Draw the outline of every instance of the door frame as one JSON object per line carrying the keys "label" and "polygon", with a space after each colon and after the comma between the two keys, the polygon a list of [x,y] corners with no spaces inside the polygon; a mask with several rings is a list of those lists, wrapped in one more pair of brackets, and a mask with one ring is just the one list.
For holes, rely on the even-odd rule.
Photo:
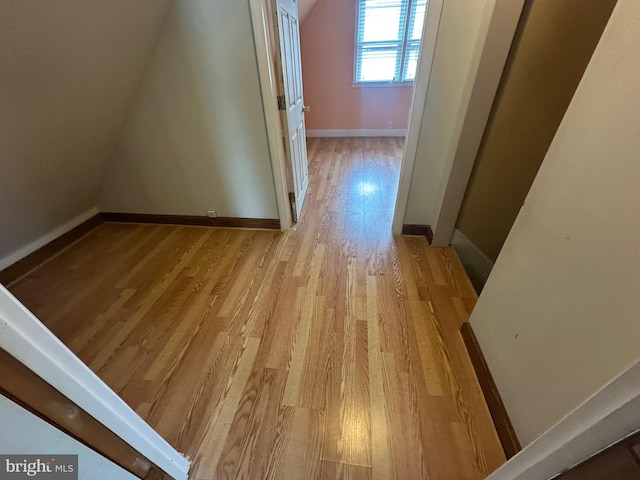
{"label": "door frame", "polygon": [[[433,205],[424,205],[429,212],[427,223],[433,230],[433,245],[449,245],[457,218],[494,99],[513,38],[524,4],[524,0],[487,0],[480,30],[482,35],[473,54],[471,61],[473,69],[465,87],[463,103],[457,116],[453,143],[448,147],[442,173],[437,173],[440,177],[436,201]],[[417,147],[428,91],[416,92],[406,143],[407,147],[401,173],[400,184],[394,215],[393,234],[401,234],[407,206],[413,174],[413,166],[416,160]],[[420,69],[431,68],[423,65],[421,59]]]}
{"label": "door frame", "polygon": [[269,28],[269,11],[266,3],[270,0],[249,0],[250,14],[257,60],[262,102],[274,183],[281,230],[286,232],[293,224],[289,199],[289,181],[287,177],[287,159],[284,152],[282,126],[276,99],[278,92],[276,80],[276,67],[273,63],[271,55],[272,33]]}
{"label": "door frame", "polygon": [[[276,98],[279,93],[275,79],[277,74],[275,65],[271,57],[272,33],[269,28],[269,11],[267,5],[268,0],[248,0],[258,67],[258,71],[262,96],[262,105],[264,114],[281,227],[284,232],[294,224],[290,210],[286,158],[282,143],[282,127],[280,115],[277,107]],[[393,226],[393,232],[399,235],[402,228],[402,221],[408,200],[409,190],[416,155],[422,116],[428,89],[430,71],[436,45],[437,36],[444,0],[430,0],[423,30],[423,40],[421,44],[413,96],[398,189]]]}
{"label": "door frame", "polygon": [[392,225],[392,232],[397,235],[401,234],[407,205],[422,123],[423,114],[430,81],[431,69],[434,57],[444,0],[429,0],[427,6],[426,19],[424,23],[416,76],[414,86],[403,155],[399,177],[398,189]]}

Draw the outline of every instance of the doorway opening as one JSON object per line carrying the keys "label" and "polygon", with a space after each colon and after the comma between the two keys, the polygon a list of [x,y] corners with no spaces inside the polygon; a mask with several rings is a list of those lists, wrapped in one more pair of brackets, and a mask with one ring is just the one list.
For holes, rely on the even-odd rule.
{"label": "doorway opening", "polygon": [[[307,16],[300,18],[300,57],[304,78],[304,103],[309,106],[304,118],[306,137],[406,137],[412,105],[423,105],[425,100],[415,102],[414,91],[426,94],[426,87],[419,88],[421,82],[427,83],[428,76],[421,72],[421,64],[431,65],[442,0],[434,0],[428,3],[421,0],[362,0],[351,2],[320,0],[310,7],[310,2],[299,2],[300,12]],[[280,140],[288,117],[276,112],[274,99],[287,89],[288,66],[282,66],[276,35],[280,36],[275,26],[276,16],[272,15],[273,7],[269,1],[254,0],[251,4],[266,121],[270,142],[282,229],[286,230],[293,224],[296,213],[291,207],[290,194],[296,191],[294,180],[299,169],[289,156],[298,154],[289,139],[293,135],[285,133],[285,147]],[[295,198],[295,208],[300,209],[303,199]],[[381,41],[382,37],[392,36],[396,32],[391,41]],[[418,49],[422,49],[422,61],[418,60]],[[331,35],[327,34],[327,25],[331,25]],[[422,40],[422,32],[429,32]]]}

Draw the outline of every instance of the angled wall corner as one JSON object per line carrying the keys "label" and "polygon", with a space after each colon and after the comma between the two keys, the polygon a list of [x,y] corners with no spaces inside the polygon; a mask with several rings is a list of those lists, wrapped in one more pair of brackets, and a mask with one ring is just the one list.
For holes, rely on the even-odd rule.
{"label": "angled wall corner", "polygon": [[468,180],[522,9],[524,1],[485,0],[462,2],[444,2],[428,90],[422,118],[417,120],[421,125],[404,220],[405,224],[424,224],[433,226],[434,244],[448,245],[454,229],[456,219]]}
{"label": "angled wall corner", "polygon": [[25,248],[72,224],[75,218],[96,207],[98,193],[110,153],[128,116],[135,93],[154,48],[171,1],[137,2],[115,0],[111,2],[60,2],[54,10],[40,2],[1,2],[0,7],[0,92],[0,109],[2,174],[0,178],[0,260],[13,261],[30,252]]}
{"label": "angled wall corner", "polygon": [[220,217],[279,218],[254,45],[249,2],[218,2],[211,0],[177,0],[166,21],[157,48],[138,93],[132,114],[112,154],[99,198],[99,210],[108,212],[185,215],[205,215],[207,210],[216,210]]}
{"label": "angled wall corner", "polygon": [[617,0],[603,0],[596,2],[578,2],[574,0],[528,0],[526,4],[492,110],[473,169],[456,225],[456,227],[494,263],[521,207],[608,20]]}
{"label": "angled wall corner", "polygon": [[640,97],[637,93],[640,65],[637,52],[640,47],[640,4],[632,0],[619,0],[612,14],[497,261],[470,320],[518,436],[524,445],[531,443],[640,358],[637,343],[640,332],[637,314],[640,309],[640,254],[638,213],[640,168],[636,153],[640,150]]}

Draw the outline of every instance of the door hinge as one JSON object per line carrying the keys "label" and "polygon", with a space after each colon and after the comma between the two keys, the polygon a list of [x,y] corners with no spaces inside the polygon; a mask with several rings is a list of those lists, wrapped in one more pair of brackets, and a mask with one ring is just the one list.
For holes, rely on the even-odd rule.
{"label": "door hinge", "polygon": [[278,110],[285,110],[286,108],[286,104],[285,95],[278,95],[277,98]]}
{"label": "door hinge", "polygon": [[295,195],[293,192],[289,192],[289,198],[291,210],[291,213],[293,222],[297,222],[298,221],[297,216],[297,212]]}

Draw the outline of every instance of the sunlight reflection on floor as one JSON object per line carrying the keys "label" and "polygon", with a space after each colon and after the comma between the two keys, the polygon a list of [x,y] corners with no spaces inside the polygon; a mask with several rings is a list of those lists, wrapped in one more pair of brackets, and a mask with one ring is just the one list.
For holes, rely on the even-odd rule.
{"label": "sunlight reflection on floor", "polygon": [[375,194],[378,190],[378,186],[366,181],[361,181],[358,185],[357,190],[360,195],[366,196],[370,196]]}

